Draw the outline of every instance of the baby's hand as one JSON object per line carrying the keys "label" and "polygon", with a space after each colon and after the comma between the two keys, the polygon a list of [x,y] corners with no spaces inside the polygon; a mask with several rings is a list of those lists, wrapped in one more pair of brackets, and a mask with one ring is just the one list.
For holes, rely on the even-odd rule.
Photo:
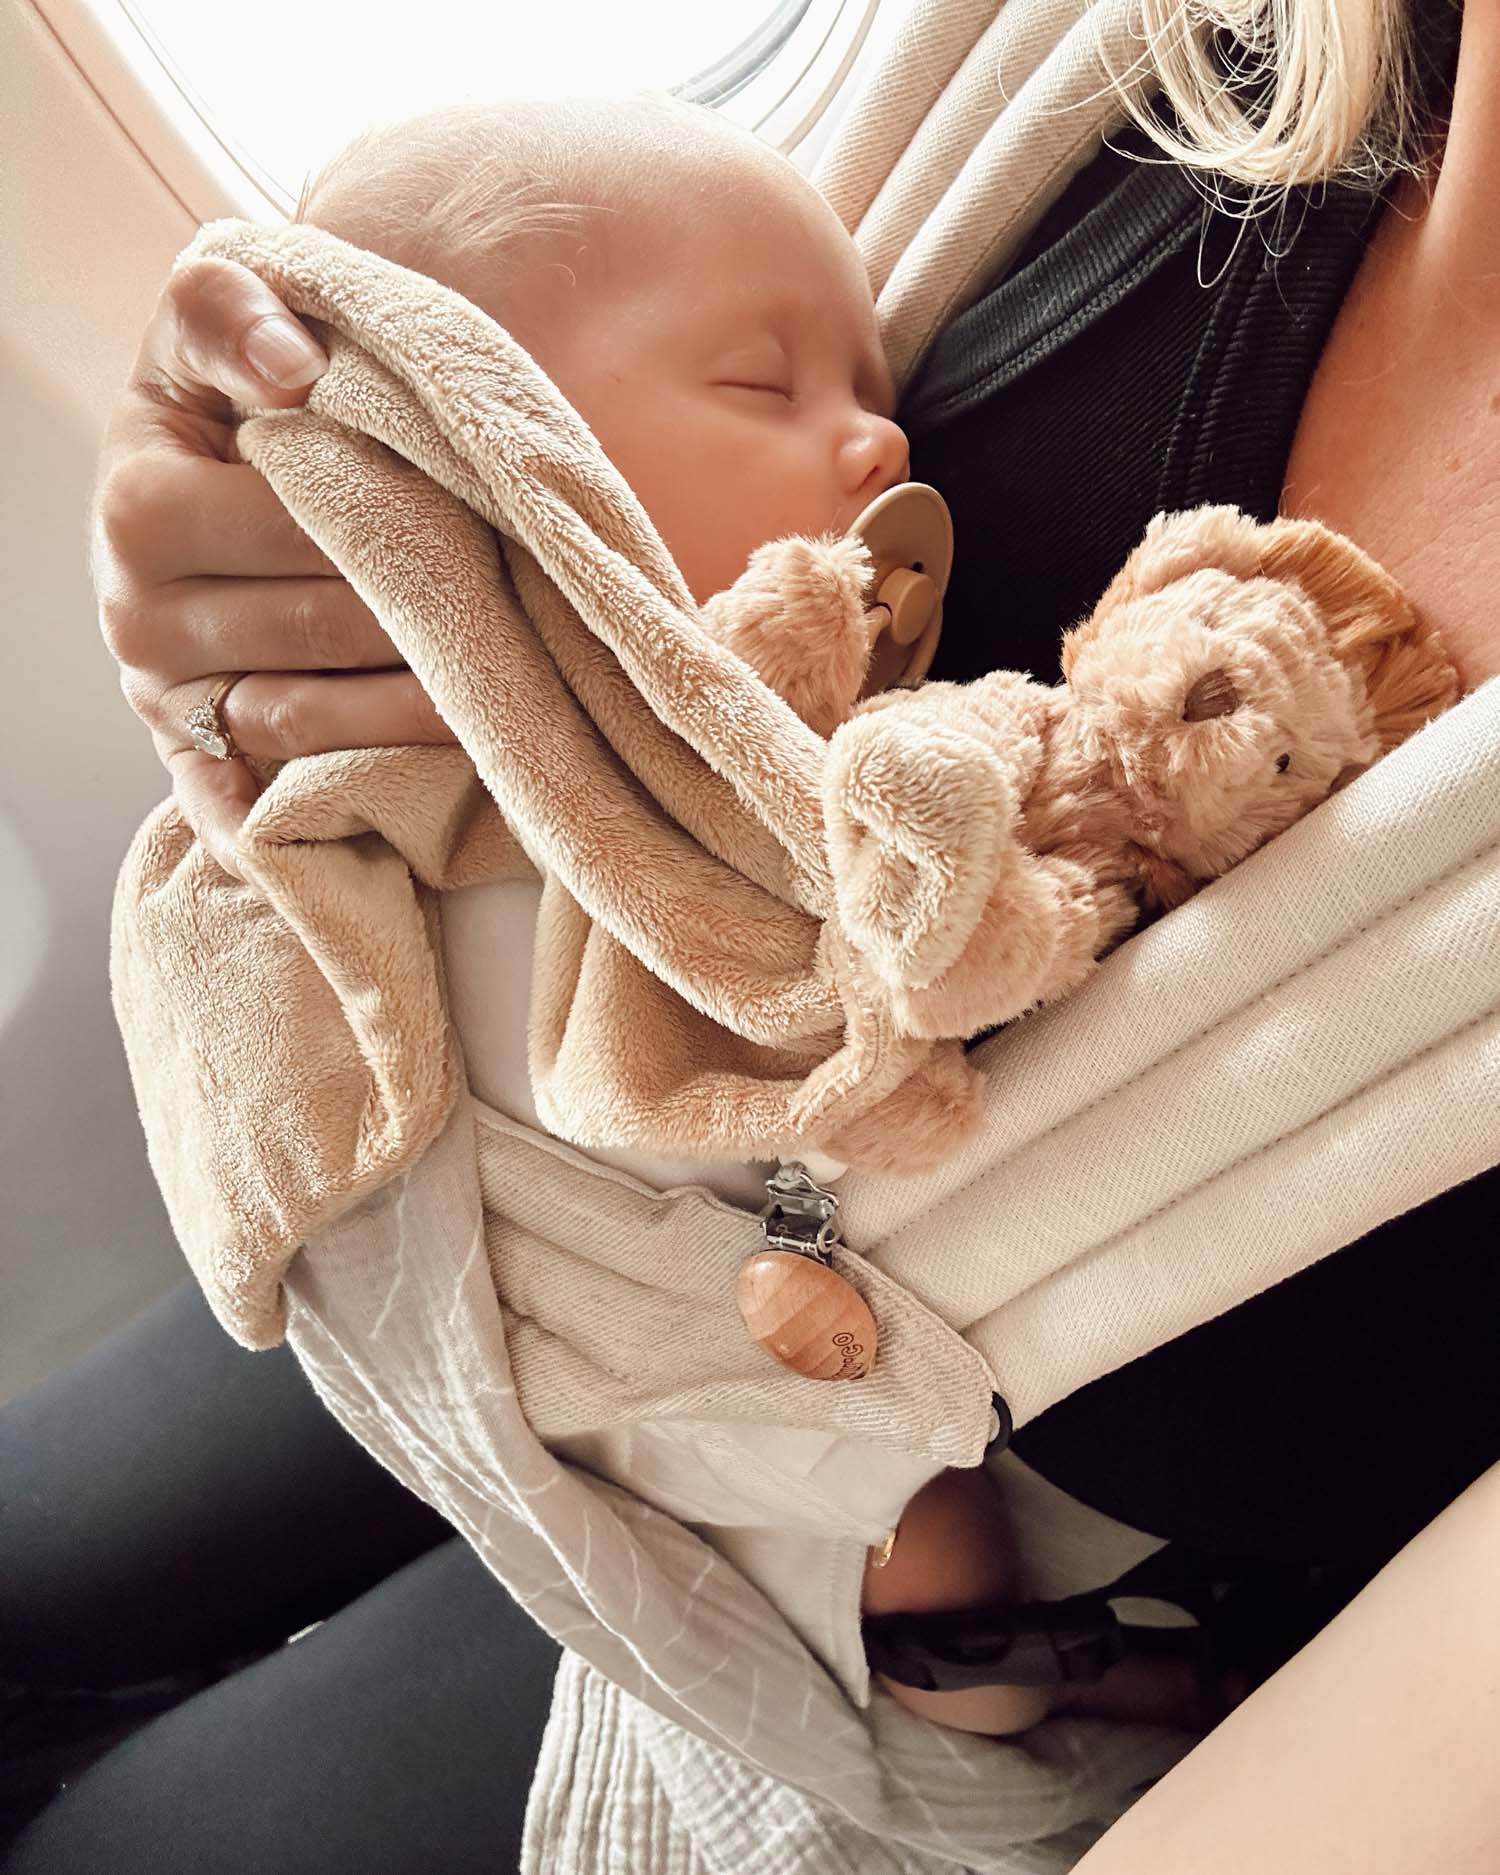
{"label": "baby's hand", "polygon": [[814,539],[794,536],[759,547],[739,580],[704,604],[701,615],[711,635],[742,658],[820,735],[828,735],[850,714],[864,680],[877,623],[865,606],[874,568],[864,544],[851,537]]}

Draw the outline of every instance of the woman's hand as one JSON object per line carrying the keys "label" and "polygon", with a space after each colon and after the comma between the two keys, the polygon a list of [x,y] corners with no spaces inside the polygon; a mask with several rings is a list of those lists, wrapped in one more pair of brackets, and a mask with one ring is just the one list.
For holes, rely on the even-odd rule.
{"label": "woman's hand", "polygon": [[374,617],[287,514],[259,473],[237,459],[230,399],[274,408],[300,404],[327,361],[321,349],[256,275],[232,263],[204,259],[176,273],[167,283],[106,433],[93,509],[93,567],[104,639],[121,666],[124,695],[149,730],[172,779],[177,804],[202,841],[231,873],[240,828],[259,788],[243,760],[218,760],[193,747],[185,722],[223,674],[242,672],[220,711],[237,748],[253,758],[285,758],[339,748],[446,742],[454,740]]}

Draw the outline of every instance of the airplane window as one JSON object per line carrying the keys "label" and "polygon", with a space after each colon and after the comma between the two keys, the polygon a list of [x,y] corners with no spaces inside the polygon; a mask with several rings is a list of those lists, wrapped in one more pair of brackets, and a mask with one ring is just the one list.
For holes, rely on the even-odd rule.
{"label": "airplane window", "polygon": [[95,15],[123,14],[193,116],[262,198],[285,210],[295,202],[304,178],[362,127],[444,103],[478,101],[487,97],[613,94],[644,88],[670,89],[721,108],[787,147],[811,130],[829,97],[841,87],[866,39],[881,0],[636,0],[629,6],[610,0],[431,0],[401,8],[259,0],[234,8],[191,0],[94,0]]}

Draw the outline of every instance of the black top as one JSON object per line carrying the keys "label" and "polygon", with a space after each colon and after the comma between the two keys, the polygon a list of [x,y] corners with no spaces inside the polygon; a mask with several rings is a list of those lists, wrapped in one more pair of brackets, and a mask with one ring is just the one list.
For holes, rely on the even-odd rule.
{"label": "black top", "polygon": [[[1216,214],[1182,171],[1105,150],[1056,205],[1004,281],[946,331],[914,381],[901,414],[911,436],[914,474],[942,489],[954,513],[958,554],[934,676],[963,680],[1004,665],[1056,680],[1059,633],[1085,615],[1157,511],[1226,500],[1265,520],[1275,516],[1294,427],[1323,343],[1382,206],[1368,194],[1336,188],[1295,198],[1275,227]],[[1220,1557],[1325,1565],[1358,1584],[1500,1456],[1500,1394],[1494,1357],[1500,1310],[1500,1168],[1399,1219],[1220,1318],[1074,1394],[1022,1430],[1014,1447],[1029,1464],[1078,1498],[1135,1526]]]}

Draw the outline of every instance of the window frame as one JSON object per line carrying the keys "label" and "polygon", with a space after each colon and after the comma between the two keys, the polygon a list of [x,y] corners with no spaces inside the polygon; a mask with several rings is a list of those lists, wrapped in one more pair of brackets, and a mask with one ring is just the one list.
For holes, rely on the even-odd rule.
{"label": "window frame", "polygon": [[[184,210],[197,222],[229,215],[265,220],[289,215],[295,201],[248,150],[214,121],[215,117],[130,0],[31,0],[84,79]],[[815,131],[826,130],[835,106],[844,103],[871,53],[909,9],[910,0],[770,0],[762,25],[703,72],[675,87],[676,94],[712,105],[793,156]]]}

